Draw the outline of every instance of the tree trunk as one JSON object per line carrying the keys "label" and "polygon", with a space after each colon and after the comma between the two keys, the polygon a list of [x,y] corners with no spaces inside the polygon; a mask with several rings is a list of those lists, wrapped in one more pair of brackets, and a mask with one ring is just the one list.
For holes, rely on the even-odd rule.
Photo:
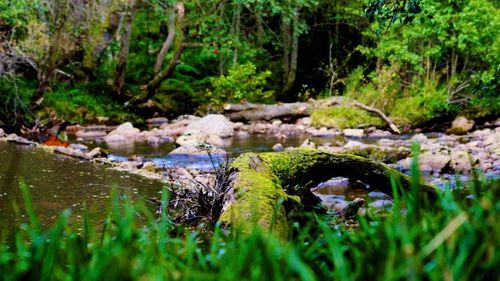
{"label": "tree trunk", "polygon": [[176,16],[176,24],[175,33],[176,33],[174,42],[176,48],[173,56],[166,69],[157,73],[149,83],[143,87],[146,93],[145,96],[138,97],[131,101],[132,104],[143,102],[154,97],[158,88],[164,80],[170,77],[174,72],[175,68],[179,61],[184,51],[186,46],[184,43],[185,36],[183,28],[184,13],[185,11],[184,4],[180,2],[175,4]]}
{"label": "tree trunk", "polygon": [[116,70],[116,74],[114,83],[113,88],[113,92],[116,99],[122,99],[122,91],[125,80],[127,61],[128,63],[128,56],[129,52],[131,35],[132,31],[132,26],[136,3],[136,0],[130,0],[130,3],[127,7],[123,16],[123,20],[124,24],[123,29],[124,29],[122,37]]}
{"label": "tree trunk", "polygon": [[49,89],[51,83],[55,77],[57,67],[61,52],[59,42],[63,34],[64,30],[64,20],[59,20],[54,36],[52,38],[46,58],[43,64],[39,67],[37,76],[38,80],[38,85],[30,101],[30,109],[33,110],[41,106],[44,99],[45,94]]}
{"label": "tree trunk", "polygon": [[298,60],[299,39],[298,26],[298,16],[294,16],[293,21],[293,29],[291,39],[290,53],[290,57],[287,71],[284,83],[284,86],[282,90],[282,94],[285,95],[290,92],[294,85],[296,76]]}
{"label": "tree trunk", "polygon": [[[236,158],[232,164],[228,193],[226,194],[224,207],[220,219],[223,224],[235,227],[247,233],[256,225],[275,234],[286,241],[288,232],[287,212],[294,207],[301,205],[304,200],[312,197],[310,188],[331,178],[342,176],[350,179],[359,180],[388,194],[393,194],[392,179],[401,182],[402,192],[409,191],[411,187],[411,181],[409,177],[383,164],[372,161],[362,157],[346,154],[329,153],[323,151],[308,149],[298,149],[279,153],[247,153]],[[436,199],[436,188],[422,184],[418,190],[429,199]],[[284,207],[284,203],[288,206],[288,210]]]}
{"label": "tree trunk", "polygon": [[156,62],[154,68],[154,73],[158,73],[161,69],[162,64],[164,60],[165,56],[169,50],[171,46],[174,41],[176,31],[175,24],[176,13],[176,9],[173,9],[168,21],[168,34],[166,39],[162,46],[161,50],[160,51],[157,56]]}

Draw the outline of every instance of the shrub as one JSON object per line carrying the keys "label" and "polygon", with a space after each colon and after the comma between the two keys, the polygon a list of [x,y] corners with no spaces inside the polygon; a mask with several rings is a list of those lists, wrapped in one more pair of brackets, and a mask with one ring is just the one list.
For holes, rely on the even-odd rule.
{"label": "shrub", "polygon": [[266,90],[267,79],[271,76],[272,72],[268,70],[261,72],[257,72],[256,66],[252,63],[234,65],[229,69],[228,74],[212,79],[211,83],[213,90],[208,91],[207,95],[211,102],[219,105],[225,102],[238,102],[244,99],[253,102],[264,102],[269,100],[273,95],[273,91]]}

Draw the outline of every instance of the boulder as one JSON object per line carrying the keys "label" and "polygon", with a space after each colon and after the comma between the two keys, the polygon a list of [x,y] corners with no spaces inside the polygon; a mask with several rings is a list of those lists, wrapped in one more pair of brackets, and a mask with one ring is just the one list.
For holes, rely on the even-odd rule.
{"label": "boulder", "polygon": [[316,149],[316,144],[312,141],[308,139],[306,139],[302,144],[300,147],[301,148],[309,148]]}
{"label": "boulder", "polygon": [[106,136],[105,135],[104,139],[106,143],[121,143],[130,142],[134,140],[135,139],[128,138],[122,135],[116,134],[110,134]]}
{"label": "boulder", "polygon": [[342,147],[345,149],[349,149],[347,150],[354,149],[363,149],[367,148],[367,145],[358,141],[351,141],[353,140],[349,141]]}
{"label": "boulder", "polygon": [[79,138],[86,140],[91,139],[100,139],[106,136],[107,135],[105,131],[92,131],[80,130],[75,133],[76,137]]}
{"label": "boulder", "polygon": [[106,158],[107,156],[107,152],[100,148],[101,147],[97,147],[93,149],[88,153],[86,154],[89,159],[100,158]]}
{"label": "boulder", "polygon": [[131,138],[135,138],[135,136],[141,131],[138,129],[133,127],[133,125],[129,122],[127,122],[120,125],[114,130],[109,134],[116,134],[121,135],[125,137]]}
{"label": "boulder", "polygon": [[181,146],[193,146],[205,144],[209,144],[214,146],[217,147],[224,147],[225,143],[223,139],[219,136],[214,134],[207,134],[200,132],[194,132],[192,133],[186,133],[181,136],[177,138],[176,143],[180,145]]}
{"label": "boulder", "polygon": [[344,136],[349,137],[356,137],[360,138],[364,136],[364,130],[362,129],[344,129],[343,132]]}
{"label": "boulder", "polygon": [[151,126],[155,126],[158,127],[166,123],[168,123],[168,119],[164,117],[157,117],[155,118],[151,118],[146,120],[146,123]]}
{"label": "boulder", "polygon": [[277,143],[272,147],[273,151],[278,152],[280,152],[284,150],[284,146],[280,143]]}
{"label": "boulder", "polygon": [[212,145],[189,145],[185,146],[182,146],[175,149],[168,154],[179,154],[200,155],[208,155],[207,151],[208,153],[209,151],[212,155],[215,154],[222,154],[224,155],[228,153],[225,150],[211,146]]}
{"label": "boulder", "polygon": [[216,135],[222,138],[232,137],[234,133],[234,123],[227,119],[224,115],[216,114],[209,114],[199,120],[191,122],[186,128],[185,133],[194,133],[199,132],[203,133],[207,135]]}
{"label": "boulder", "polygon": [[463,116],[459,116],[455,118],[456,119],[452,122],[452,126],[446,132],[449,134],[462,135],[467,134],[467,132],[471,130],[474,125],[474,121],[473,120],[469,120],[465,117]]}
{"label": "boulder", "polygon": [[388,137],[392,135],[389,131],[380,130],[376,129],[368,134],[368,137],[375,138],[381,138]]}

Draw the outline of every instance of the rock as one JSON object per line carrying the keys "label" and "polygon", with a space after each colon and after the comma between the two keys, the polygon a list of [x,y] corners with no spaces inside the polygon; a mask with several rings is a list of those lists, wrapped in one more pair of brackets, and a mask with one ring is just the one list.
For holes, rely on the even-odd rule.
{"label": "rock", "polygon": [[122,135],[116,134],[112,134],[105,136],[104,139],[106,143],[121,143],[130,142],[134,140],[126,137]]}
{"label": "rock", "polygon": [[192,133],[199,132],[203,133],[207,135],[216,135],[222,138],[232,137],[234,133],[234,123],[227,119],[224,115],[216,114],[209,114],[199,120],[191,122],[186,128],[185,133]]}
{"label": "rock", "polygon": [[93,149],[88,153],[86,154],[89,159],[100,158],[106,158],[108,154],[108,153],[99,147],[97,147]]}
{"label": "rock", "polygon": [[326,127],[322,127],[318,130],[316,130],[313,132],[312,133],[313,136],[322,137],[332,137],[336,135],[336,132],[333,130],[328,130]]}
{"label": "rock", "polygon": [[306,139],[302,144],[300,147],[303,148],[310,148],[314,149],[316,148],[316,144],[315,143],[308,139]]}
{"label": "rock", "polygon": [[278,127],[276,126],[280,126],[283,122],[280,120],[274,120],[273,122],[272,120],[272,125]]}
{"label": "rock", "polygon": [[393,203],[392,200],[375,200],[368,205],[371,207],[377,209],[383,209],[392,207]]}
{"label": "rock", "polygon": [[420,168],[429,167],[430,171],[434,172],[435,173],[439,173],[447,166],[451,159],[449,155],[441,154],[440,154],[423,153],[423,154],[419,156],[419,165],[422,167]]}
{"label": "rock", "polygon": [[204,143],[212,145],[216,147],[217,147],[221,148],[226,146],[224,141],[220,136],[213,134],[209,134],[206,138]]}
{"label": "rock", "polygon": [[5,137],[6,135],[3,129],[1,127],[0,129],[0,137]]}
{"label": "rock", "polygon": [[220,154],[224,155],[228,153],[225,150],[208,145],[189,145],[185,146],[182,146],[175,149],[168,154],[181,154],[202,155],[208,155],[207,151],[208,151],[212,154]]}
{"label": "rock", "polygon": [[58,146],[54,146],[53,148],[54,152],[70,156],[84,159],[88,160],[91,159],[89,156],[80,150],[68,147]]}
{"label": "rock", "polygon": [[363,149],[367,147],[367,145],[358,141],[349,140],[343,147],[345,149]]}
{"label": "rock", "polygon": [[484,146],[487,146],[496,145],[500,144],[500,133],[495,132],[494,134],[487,135],[483,142]]}
{"label": "rock", "polygon": [[193,146],[205,144],[209,144],[214,146],[217,147],[224,147],[225,143],[223,139],[219,136],[214,134],[207,134],[200,132],[194,132],[192,133],[186,133],[178,138],[177,137],[176,143],[180,145],[181,146]]}
{"label": "rock", "polygon": [[85,140],[92,139],[99,139],[104,137],[108,134],[104,131],[91,131],[80,130],[79,132],[78,130],[75,134],[77,138],[81,138]]}
{"label": "rock", "polygon": [[272,151],[279,152],[280,152],[284,150],[284,146],[280,143],[275,144],[272,148],[274,150]]}
{"label": "rock", "polygon": [[311,126],[312,122],[312,121],[311,117],[303,117],[305,118],[299,119],[297,123],[300,124],[301,124],[308,127]]}
{"label": "rock", "polygon": [[459,116],[455,118],[456,119],[452,122],[452,126],[446,131],[448,134],[452,134],[459,135],[467,134],[467,132],[471,130],[474,125],[475,122],[473,120],[469,120],[465,117],[463,116]]}
{"label": "rock", "polygon": [[379,138],[388,137],[392,135],[389,131],[379,130],[377,129],[367,135],[369,136],[367,137],[375,138]]}
{"label": "rock", "polygon": [[412,142],[424,143],[424,142],[428,141],[428,138],[424,135],[420,133],[415,135],[409,140]]}
{"label": "rock", "polygon": [[127,122],[120,125],[114,130],[109,134],[116,134],[129,138],[135,138],[136,135],[140,133],[140,130],[136,128],[134,128],[132,124],[129,122]]}
{"label": "rock", "polygon": [[148,144],[157,145],[161,143],[161,142],[160,138],[159,138],[155,136],[148,136],[146,140]]}
{"label": "rock", "polygon": [[472,160],[469,154],[465,151],[457,150],[455,150],[451,152],[451,159],[450,166],[454,171],[464,173],[468,173],[470,172],[472,168],[472,164],[471,162]]}
{"label": "rock", "polygon": [[355,137],[362,138],[364,135],[364,130],[362,129],[344,129],[343,132],[344,136],[349,137]]}
{"label": "rock", "polygon": [[154,162],[148,161],[149,162],[144,162],[141,168],[147,171],[152,172],[156,172],[157,168],[157,166]]}
{"label": "rock", "polygon": [[69,148],[78,150],[83,151],[88,151],[88,147],[85,145],[83,144],[73,143],[68,146]]}
{"label": "rock", "polygon": [[19,136],[15,134],[9,134],[7,137],[7,141],[25,145],[29,145],[34,144],[34,142],[27,139]]}
{"label": "rock", "polygon": [[146,123],[149,125],[158,127],[164,125],[162,124],[168,123],[168,119],[164,117],[157,117],[155,118],[151,118],[146,120]]}

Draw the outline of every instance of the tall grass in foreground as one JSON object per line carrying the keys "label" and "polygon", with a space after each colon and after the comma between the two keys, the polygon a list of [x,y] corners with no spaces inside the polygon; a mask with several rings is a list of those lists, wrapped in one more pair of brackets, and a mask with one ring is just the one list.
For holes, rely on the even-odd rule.
{"label": "tall grass in foreground", "polygon": [[[473,195],[468,198],[448,192],[443,192],[435,203],[420,201],[417,189],[402,197],[396,197],[392,212],[383,219],[368,216],[359,218],[359,228],[353,231],[334,226],[327,218],[311,215],[308,224],[293,223],[290,240],[285,243],[257,229],[249,235],[242,235],[235,231],[229,233],[217,227],[211,235],[183,230],[171,223],[164,205],[159,218],[141,204],[132,205],[128,200],[122,200],[116,195],[112,197],[112,210],[100,231],[95,231],[96,226],[89,225],[84,215],[81,232],[77,232],[68,226],[69,211],[62,212],[57,223],[47,230],[41,229],[31,203],[26,187],[22,186],[29,224],[23,224],[11,237],[4,237],[0,247],[0,279],[7,280],[21,279],[26,280],[120,280],[129,279],[152,280],[288,280],[292,279],[315,280],[497,280],[500,275],[500,253],[498,249],[500,238],[500,189],[498,180],[488,181],[475,179],[468,186]],[[137,219],[139,214],[142,218],[141,222]],[[163,205],[167,202],[164,196]]]}

